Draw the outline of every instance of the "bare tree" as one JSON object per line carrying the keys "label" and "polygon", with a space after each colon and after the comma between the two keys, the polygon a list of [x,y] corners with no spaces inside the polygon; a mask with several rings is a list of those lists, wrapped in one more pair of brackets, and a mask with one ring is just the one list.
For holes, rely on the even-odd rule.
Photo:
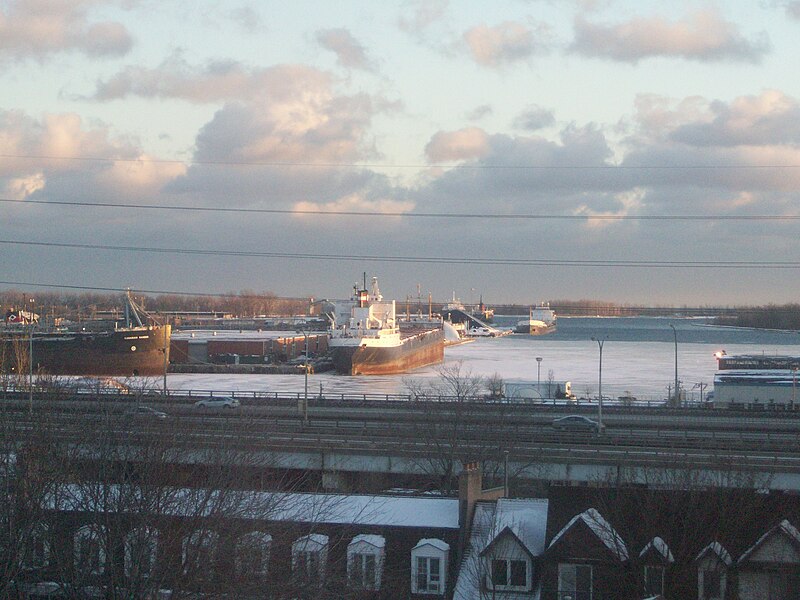
{"label": "bare tree", "polygon": [[430,418],[418,423],[416,439],[425,446],[415,462],[419,469],[437,481],[439,491],[451,495],[457,488],[457,476],[462,464],[472,461],[480,462],[484,473],[490,476],[497,476],[503,464],[504,449],[490,442],[491,436],[485,435],[487,427],[502,429],[509,424],[511,405],[493,402],[492,420],[487,422],[485,410],[487,383],[483,378],[463,371],[461,363],[439,368],[439,378],[431,382],[410,381],[407,385],[416,401],[422,403],[429,403]]}

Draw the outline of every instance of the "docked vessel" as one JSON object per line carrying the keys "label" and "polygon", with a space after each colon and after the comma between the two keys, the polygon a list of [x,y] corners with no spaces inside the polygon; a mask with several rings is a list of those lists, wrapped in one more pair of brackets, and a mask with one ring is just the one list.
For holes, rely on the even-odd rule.
{"label": "docked vessel", "polygon": [[441,363],[444,357],[444,337],[442,328],[418,327],[400,328],[396,318],[395,301],[384,301],[378,286],[377,278],[373,277],[371,290],[366,290],[366,276],[364,286],[360,290],[356,284],[353,289],[353,295],[349,301],[337,304],[335,312],[331,319],[329,348],[337,372],[348,375],[367,375],[403,373],[424,366]]}
{"label": "docked vessel", "polygon": [[556,329],[556,313],[550,308],[549,304],[542,303],[535,308],[531,307],[529,313],[528,319],[520,320],[515,327],[515,332],[524,334],[535,335],[542,335],[554,332]]}
{"label": "docked vessel", "polygon": [[38,373],[60,375],[147,376],[160,375],[164,373],[169,361],[170,325],[147,325],[142,319],[145,314],[127,293],[125,300],[125,320],[122,327],[98,331],[73,331],[69,330],[45,331],[32,324],[18,325],[24,321],[16,311],[9,311],[5,318],[5,326],[0,332],[0,370],[7,372],[21,371],[22,362],[29,369],[28,354],[32,348],[33,370]]}

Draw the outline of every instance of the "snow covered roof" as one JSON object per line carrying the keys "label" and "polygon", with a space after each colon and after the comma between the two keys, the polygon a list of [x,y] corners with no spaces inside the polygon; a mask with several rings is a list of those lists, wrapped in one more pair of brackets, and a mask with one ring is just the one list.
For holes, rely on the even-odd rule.
{"label": "snow covered roof", "polygon": [[661,537],[656,536],[643,548],[639,555],[641,557],[645,556],[648,551],[652,548],[661,555],[666,562],[670,563],[674,563],[674,557],[665,541]]}
{"label": "snow covered roof", "polygon": [[507,529],[511,531],[520,541],[532,556],[537,556],[543,553],[545,546],[548,505],[547,499],[532,499],[524,500],[503,498],[498,500],[495,508],[492,530],[495,538],[486,541],[482,551],[486,550],[500,533]]}
{"label": "snow covered roof", "polygon": [[142,488],[131,486],[92,484],[69,484],[60,487],[49,495],[43,504],[47,509],[68,511],[120,513],[158,505],[158,514],[172,516],[211,516],[215,514],[232,518],[292,522],[459,529],[458,499],[445,498],[293,493],[218,490],[175,488]]}
{"label": "snow covered roof", "polygon": [[449,550],[449,544],[441,540],[434,538],[424,538],[419,540],[419,541],[412,550],[418,549],[427,545],[433,546],[435,548],[444,552]]}
{"label": "snow covered roof", "polygon": [[361,534],[354,537],[350,543],[350,545],[362,543],[368,544],[376,548],[384,548],[386,543],[385,539],[383,536],[371,534]]}
{"label": "snow covered roof", "polygon": [[715,555],[722,563],[729,567],[732,563],[732,558],[726,549],[719,542],[715,541],[704,548],[698,555],[695,560],[698,561],[705,557],[706,555],[711,554]]}
{"label": "snow covered roof", "polygon": [[[478,502],[475,507],[470,536],[458,574],[454,591],[454,600],[472,600],[479,591],[480,577],[475,575],[482,573],[481,556],[504,531],[511,531],[534,558],[544,552],[548,505],[548,499],[500,499],[495,502]],[[503,591],[503,599],[508,600],[539,600],[541,590],[537,588],[531,592],[517,593]]]}
{"label": "snow covered roof", "polygon": [[742,554],[738,560],[739,563],[746,561],[768,538],[777,533],[782,533],[798,544],[800,544],[800,531],[791,524],[788,520],[784,519],[759,538],[756,542]]}
{"label": "snow covered roof", "polygon": [[613,527],[602,516],[595,508],[590,508],[574,517],[554,536],[550,543],[549,547],[551,547],[568,531],[579,521],[583,521],[602,543],[612,551],[622,562],[629,558],[627,547],[622,539]]}

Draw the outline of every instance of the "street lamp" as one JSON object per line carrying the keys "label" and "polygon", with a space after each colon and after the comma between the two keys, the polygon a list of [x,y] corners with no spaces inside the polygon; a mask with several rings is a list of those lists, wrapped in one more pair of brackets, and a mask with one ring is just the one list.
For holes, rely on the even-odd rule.
{"label": "street lamp", "polygon": [[29,411],[32,415],[33,411],[33,363],[34,359],[33,350],[34,319],[35,311],[34,312],[35,305],[35,301],[32,297],[29,301],[30,305],[30,309],[28,317],[30,322],[29,323],[30,328],[29,335]]}
{"label": "street lamp", "polygon": [[306,331],[302,330],[297,332],[303,334],[305,343],[304,356],[304,395],[303,400],[299,402],[298,410],[302,417],[304,426],[308,424],[308,372],[309,368],[308,361],[308,335]]}
{"label": "street lamp", "polygon": [[598,428],[599,432],[603,432],[604,428],[602,417],[602,407],[603,403],[602,388],[602,364],[603,346],[608,337],[607,335],[601,338],[591,337],[592,341],[596,341],[598,343],[599,351],[599,364],[598,387],[598,394],[599,398],[598,407]]}
{"label": "street lamp", "polygon": [[677,334],[676,329],[672,323],[668,325],[672,328],[674,336],[675,353],[674,394],[674,402],[676,406],[680,403],[679,383],[678,378],[678,355]]}
{"label": "street lamp", "polygon": [[543,359],[542,357],[536,357],[537,365],[537,392],[540,392],[540,371],[541,363]]}

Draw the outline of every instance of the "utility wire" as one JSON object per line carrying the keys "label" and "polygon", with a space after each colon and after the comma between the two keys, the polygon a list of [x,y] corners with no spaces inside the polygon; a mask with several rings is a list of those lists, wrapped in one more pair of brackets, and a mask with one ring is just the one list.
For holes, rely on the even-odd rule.
{"label": "utility wire", "polygon": [[440,168],[472,170],[598,170],[671,170],[734,169],[791,169],[800,168],[800,164],[767,164],[753,165],[729,164],[683,165],[668,164],[648,165],[601,164],[597,165],[535,165],[467,164],[430,163],[420,164],[408,163],[392,164],[370,163],[348,163],[292,161],[235,161],[213,160],[190,160],[146,158],[122,158],[77,156],[35,155],[15,154],[0,154],[0,158],[23,160],[52,160],[84,162],[133,163],[175,164],[184,164],[208,166],[258,166],[284,168],[289,167],[318,168],[363,168],[386,169],[423,169]]}
{"label": "utility wire", "polygon": [[400,217],[419,218],[484,219],[533,220],[562,220],[585,221],[593,220],[612,221],[793,221],[800,220],[800,215],[646,215],[532,214],[516,213],[504,214],[476,213],[388,212],[362,211],[271,209],[192,206],[97,202],[69,201],[18,200],[9,198],[0,198],[0,203],[11,203],[25,206],[30,204],[78,207],[185,211],[190,212],[240,213],[245,214],[272,214],[330,216]]}
{"label": "utility wire", "polygon": [[42,242],[0,239],[0,244],[54,248],[62,248],[146,253],[233,257],[265,258],[270,259],[276,258],[302,260],[325,260],[359,262],[368,261],[406,263],[524,266],[540,266],[638,268],[709,268],[756,269],[800,269],[800,261],[691,261],[603,260],[580,259],[576,260],[555,259],[505,258],[465,257],[380,256],[340,254],[272,252],[190,248],[168,248],[49,242]]}

